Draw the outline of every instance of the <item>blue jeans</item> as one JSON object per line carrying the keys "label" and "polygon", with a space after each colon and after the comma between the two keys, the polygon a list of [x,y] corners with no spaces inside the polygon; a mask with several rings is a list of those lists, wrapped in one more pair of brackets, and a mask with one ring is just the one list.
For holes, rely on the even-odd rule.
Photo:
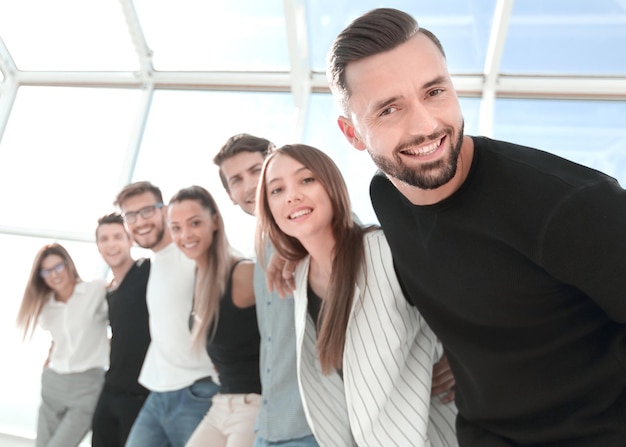
{"label": "blue jeans", "polygon": [[315,439],[313,435],[305,437],[283,441],[277,441],[275,442],[267,441],[257,436],[254,443],[254,447],[318,447],[318,444]]}
{"label": "blue jeans", "polygon": [[210,381],[201,381],[180,390],[164,392],[151,392],[145,402],[132,428],[125,447],[184,447],[190,437],[211,406],[211,399],[219,390],[219,386]]}

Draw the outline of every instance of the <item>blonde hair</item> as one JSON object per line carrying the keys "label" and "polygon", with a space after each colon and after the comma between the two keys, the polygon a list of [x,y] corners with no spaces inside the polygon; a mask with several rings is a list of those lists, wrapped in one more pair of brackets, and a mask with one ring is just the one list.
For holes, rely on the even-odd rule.
{"label": "blonde hair", "polygon": [[81,280],[74,263],[71,257],[65,248],[56,242],[42,247],[35,257],[16,320],[17,327],[22,330],[23,340],[32,338],[38,319],[45,304],[53,291],[46,283],[40,274],[41,266],[45,258],[51,255],[58,255],[64,260],[75,282],[80,282]]}
{"label": "blonde hair", "polygon": [[284,233],[277,224],[270,210],[267,196],[266,175],[267,167],[276,156],[281,155],[291,157],[309,169],[326,190],[333,208],[332,231],[335,242],[332,264],[332,270],[327,297],[323,301],[318,322],[318,334],[317,345],[320,362],[324,373],[328,374],[333,368],[341,369],[347,328],[358,275],[364,263],[364,246],[363,235],[373,227],[362,227],[355,222],[352,215],[348,191],[343,176],[331,158],[319,149],[307,145],[297,144],[284,146],[277,149],[266,158],[260,179],[257,194],[257,220],[256,249],[260,259],[265,259],[268,246],[270,242],[279,254],[289,260],[298,261],[305,257],[308,253],[300,241]]}
{"label": "blonde hair", "polygon": [[194,348],[203,349],[208,341],[215,335],[218,325],[220,301],[227,288],[230,271],[235,261],[235,255],[228,241],[222,216],[212,195],[203,187],[195,185],[180,190],[171,198],[169,205],[187,200],[192,200],[197,202],[213,216],[216,227],[212,243],[206,254],[208,261],[209,268],[199,285],[200,295],[194,297],[193,314],[194,320],[192,330],[192,337]]}

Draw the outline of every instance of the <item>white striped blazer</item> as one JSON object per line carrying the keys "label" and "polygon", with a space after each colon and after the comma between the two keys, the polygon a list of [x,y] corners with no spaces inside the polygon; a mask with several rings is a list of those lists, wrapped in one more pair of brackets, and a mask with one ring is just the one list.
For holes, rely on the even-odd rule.
{"label": "white striped blazer", "polygon": [[327,376],[322,373],[316,349],[316,331],[312,320],[307,311],[307,281],[310,258],[306,258],[299,263],[295,271],[296,289],[294,293],[298,380],[304,408],[308,422],[320,446],[385,446],[413,447],[418,446],[447,447],[458,446],[454,427],[457,409],[453,403],[443,405],[437,397],[431,399],[432,368],[437,356],[437,339],[417,310],[408,304],[403,295],[394,271],[391,253],[382,230],[376,230],[365,235],[365,270],[359,276],[347,330],[343,361],[343,379],[335,372]]}

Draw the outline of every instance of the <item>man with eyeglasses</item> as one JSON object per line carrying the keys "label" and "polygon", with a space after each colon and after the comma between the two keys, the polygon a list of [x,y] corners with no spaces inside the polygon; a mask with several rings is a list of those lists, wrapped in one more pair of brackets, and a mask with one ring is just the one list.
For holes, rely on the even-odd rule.
{"label": "man with eyeglasses", "polygon": [[162,446],[183,447],[210,407],[212,396],[219,390],[213,379],[217,374],[205,350],[196,351],[192,346],[188,323],[192,307],[195,264],[180,252],[173,243],[166,225],[167,210],[160,189],[146,180],[127,185],[120,191],[114,203],[120,208],[129,234],[138,245],[154,252],[146,293],[151,340],[139,378],[139,383],[149,389],[150,393],[131,430],[126,447]]}

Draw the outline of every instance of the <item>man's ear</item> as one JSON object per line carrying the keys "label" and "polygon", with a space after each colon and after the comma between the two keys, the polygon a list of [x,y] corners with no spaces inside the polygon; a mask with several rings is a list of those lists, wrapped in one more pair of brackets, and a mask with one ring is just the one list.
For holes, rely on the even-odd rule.
{"label": "man's ear", "polygon": [[360,139],[353,125],[349,119],[343,116],[339,116],[337,120],[339,127],[346,138],[350,143],[354,147],[358,150],[365,150],[365,145]]}

